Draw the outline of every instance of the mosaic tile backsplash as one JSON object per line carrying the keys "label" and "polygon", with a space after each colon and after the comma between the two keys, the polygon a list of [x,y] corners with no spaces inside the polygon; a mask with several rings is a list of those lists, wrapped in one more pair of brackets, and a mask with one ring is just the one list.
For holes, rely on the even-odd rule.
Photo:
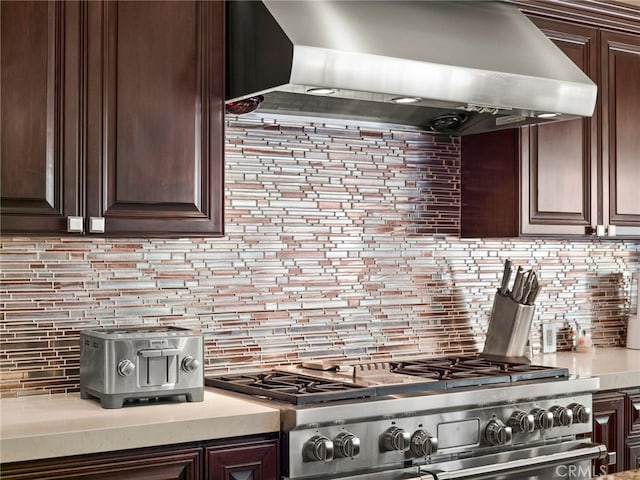
{"label": "mosaic tile backsplash", "polygon": [[201,329],[205,336],[206,373],[213,373],[293,363],[309,359],[379,359],[481,351],[492,302],[506,258],[539,271],[543,289],[538,299],[531,341],[534,352],[540,350],[540,323],[557,323],[560,349],[570,349],[570,332],[575,324],[591,329],[596,346],[624,345],[630,274],[640,269],[640,243],[629,241],[573,241],[553,239],[460,239],[460,140],[390,126],[307,120],[253,115],[227,118],[226,179],[226,235],[222,238],[144,239],[2,237],[0,354],[1,394],[5,397],[79,390],[79,330],[89,327],[162,324]]}

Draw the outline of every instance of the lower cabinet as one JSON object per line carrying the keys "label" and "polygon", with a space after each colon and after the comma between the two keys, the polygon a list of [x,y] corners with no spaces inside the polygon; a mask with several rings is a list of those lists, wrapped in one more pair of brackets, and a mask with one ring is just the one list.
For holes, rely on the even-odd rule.
{"label": "lower cabinet", "polygon": [[640,438],[638,438],[633,441],[633,443],[627,443],[627,466],[629,470],[640,469]]}
{"label": "lower cabinet", "polygon": [[0,466],[0,478],[6,480],[183,480],[278,480],[278,460],[279,440],[273,436],[251,437],[129,450],[4,464]]}
{"label": "lower cabinet", "polygon": [[603,460],[598,460],[594,461],[594,473],[599,474],[616,473],[624,470],[624,405],[624,394],[613,392],[594,395],[593,400],[593,441],[597,443],[603,443],[607,448],[608,452],[608,457]]}
{"label": "lower cabinet", "polygon": [[205,448],[205,480],[259,480],[276,479],[278,474],[277,469],[277,444],[271,440],[262,442],[255,442],[236,445],[224,445]]}
{"label": "lower cabinet", "polygon": [[594,462],[594,473],[599,475],[640,468],[640,388],[620,391],[603,392],[593,396],[593,440],[606,446],[609,454],[607,459]]}

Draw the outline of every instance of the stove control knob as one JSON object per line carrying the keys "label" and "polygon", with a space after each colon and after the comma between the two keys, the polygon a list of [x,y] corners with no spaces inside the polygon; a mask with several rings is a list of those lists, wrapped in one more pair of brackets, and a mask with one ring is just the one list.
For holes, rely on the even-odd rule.
{"label": "stove control knob", "polygon": [[590,408],[578,403],[572,403],[566,407],[573,412],[573,418],[576,423],[590,423],[591,419],[591,410]]}
{"label": "stove control knob", "polygon": [[573,414],[572,410],[561,406],[555,405],[548,410],[553,413],[554,421],[554,426],[570,426],[573,422]]}
{"label": "stove control knob", "polygon": [[321,435],[315,435],[304,444],[303,449],[303,457],[306,462],[319,461],[328,462],[334,459],[334,445],[332,441]]}
{"label": "stove control knob", "polygon": [[488,442],[492,445],[505,445],[511,442],[512,438],[512,431],[511,427],[506,426],[503,422],[497,419],[493,419],[487,426],[485,432],[485,436]]}
{"label": "stove control knob", "polygon": [[117,371],[119,375],[124,377],[129,376],[133,373],[135,369],[135,365],[131,360],[127,359],[123,359],[118,363],[117,367]]}
{"label": "stove control knob", "polygon": [[544,430],[552,428],[554,425],[554,416],[552,412],[545,410],[541,408],[536,408],[531,411],[531,413],[534,417],[535,422],[535,428]]}
{"label": "stove control knob", "polygon": [[411,437],[409,433],[402,429],[397,427],[391,427],[381,436],[381,444],[383,451],[406,451],[410,446]]}
{"label": "stove control knob", "polygon": [[184,357],[181,363],[181,367],[184,372],[186,373],[190,373],[194,371],[200,366],[200,362],[195,358],[189,355]]}
{"label": "stove control knob", "polygon": [[431,455],[437,452],[438,444],[438,439],[424,430],[420,429],[415,432],[411,438],[410,449],[414,456],[420,457],[424,456]]}
{"label": "stove control knob", "polygon": [[348,458],[353,458],[358,456],[360,452],[360,439],[351,433],[345,431],[338,434],[334,440],[335,452],[335,457]]}
{"label": "stove control knob", "polygon": [[535,429],[535,419],[533,415],[521,410],[515,410],[512,414],[507,423],[513,430],[515,432],[532,433]]}

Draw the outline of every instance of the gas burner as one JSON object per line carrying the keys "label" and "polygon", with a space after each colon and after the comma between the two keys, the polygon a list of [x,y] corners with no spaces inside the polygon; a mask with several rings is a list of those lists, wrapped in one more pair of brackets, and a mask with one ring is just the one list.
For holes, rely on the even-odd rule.
{"label": "gas burner", "polygon": [[301,374],[276,370],[272,370],[214,377],[209,377],[204,380],[206,385],[271,399],[285,401],[292,404],[300,405],[338,400],[371,398],[376,395],[376,389],[352,383],[347,383]]}

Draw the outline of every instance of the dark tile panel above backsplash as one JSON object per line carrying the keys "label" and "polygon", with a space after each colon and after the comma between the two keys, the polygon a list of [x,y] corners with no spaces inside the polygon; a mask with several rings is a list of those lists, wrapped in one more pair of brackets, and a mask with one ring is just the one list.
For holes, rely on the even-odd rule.
{"label": "dark tile panel above backsplash", "polygon": [[326,358],[368,359],[475,352],[482,348],[492,302],[505,258],[538,269],[544,287],[538,300],[532,337],[533,349],[539,350],[541,322],[554,322],[560,327],[559,347],[568,348],[568,325],[591,326],[594,343],[605,347],[624,343],[630,272],[639,270],[640,244],[632,241],[574,241],[551,239],[460,239],[460,140],[380,125],[314,121],[253,115],[227,118],[226,179],[226,235],[222,238],[153,239],[59,238],[3,237],[0,296],[0,386],[3,397],[78,390],[78,331],[95,325],[170,324],[201,329],[205,335],[206,372],[210,373]]}

